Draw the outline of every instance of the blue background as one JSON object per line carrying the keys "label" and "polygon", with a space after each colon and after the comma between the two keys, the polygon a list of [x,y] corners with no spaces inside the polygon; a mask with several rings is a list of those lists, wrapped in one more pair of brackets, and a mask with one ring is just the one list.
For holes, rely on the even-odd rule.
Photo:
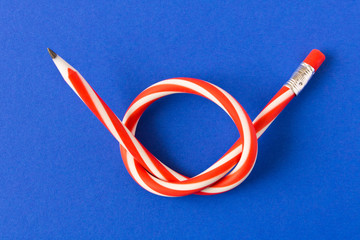
{"label": "blue background", "polygon": [[[0,82],[0,125],[0,239],[302,239],[360,239],[360,183],[359,179],[360,81],[360,6],[358,1],[151,1],[120,1],[116,2],[94,1],[15,1],[1,0],[0,5]],[[300,96],[294,99],[259,141],[258,160],[252,173],[242,185],[227,193],[210,197],[192,196],[177,198],[164,198],[148,193],[134,182],[124,168],[116,141],[64,82],[45,50],[48,46],[77,68],[121,119],[132,100],[149,85],[167,78],[185,76],[207,80],[225,89],[241,103],[253,119],[288,78],[312,48],[319,48],[328,58]],[[233,123],[215,104],[196,96],[178,95],[168,97],[157,102],[146,111],[139,125],[137,136],[157,157],[175,169],[190,176],[197,174],[213,163],[228,149],[238,136]]]}

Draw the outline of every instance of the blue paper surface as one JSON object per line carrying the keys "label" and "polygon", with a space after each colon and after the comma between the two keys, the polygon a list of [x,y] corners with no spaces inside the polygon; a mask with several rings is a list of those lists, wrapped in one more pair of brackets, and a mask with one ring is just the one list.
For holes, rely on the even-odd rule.
{"label": "blue paper surface", "polygon": [[[0,5],[0,69],[1,75],[0,100],[0,239],[360,239],[360,108],[360,5],[358,1],[70,1],[17,1],[1,0]],[[47,53],[46,47],[51,48],[76,68],[115,112],[121,119],[132,100],[144,89],[155,82],[171,77],[191,77],[206,80],[223,88],[235,97],[253,119],[287,80],[298,65],[314,47],[326,54],[326,60],[303,92],[293,100],[259,140],[259,150],[257,162],[249,178],[237,188],[227,193],[214,196],[191,196],[179,198],[164,198],[149,193],[136,184],[126,171],[121,159],[117,142],[65,83]],[[158,158],[176,170],[189,176],[196,175],[216,161],[232,144],[238,136],[235,126],[224,112],[213,103],[199,97],[190,95],[177,95],[162,99],[150,107],[141,118],[136,136]]]}

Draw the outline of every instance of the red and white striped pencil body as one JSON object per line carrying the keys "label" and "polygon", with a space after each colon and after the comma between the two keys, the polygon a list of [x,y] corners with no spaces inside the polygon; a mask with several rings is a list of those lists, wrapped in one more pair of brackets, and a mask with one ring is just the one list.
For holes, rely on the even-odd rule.
{"label": "red and white striped pencil body", "polygon": [[[78,72],[61,58],[50,50],[51,55],[56,66],[67,83],[120,143],[121,154],[125,165],[132,178],[141,186],[148,191],[158,195],[172,197],[193,194],[208,195],[217,194],[228,191],[242,183],[250,173],[256,160],[258,148],[257,140],[286,106],[303,87],[315,71],[311,64],[305,63],[303,68],[308,71],[298,77],[294,74],[288,84],[282,87],[261,112],[253,122],[239,103],[229,94],[220,88],[210,83],[201,80],[190,78],[177,78],[161,81],[147,88],[135,98],[125,114],[123,121],[120,120]],[[142,114],[149,105],[160,98],[177,93],[187,93],[199,95],[212,101],[222,108],[231,118],[239,131],[240,137],[226,153],[210,167],[195,177],[190,178],[176,172],[164,164],[154,156],[136,139],[135,134],[137,124]],[[297,72],[301,71],[300,67]]]}

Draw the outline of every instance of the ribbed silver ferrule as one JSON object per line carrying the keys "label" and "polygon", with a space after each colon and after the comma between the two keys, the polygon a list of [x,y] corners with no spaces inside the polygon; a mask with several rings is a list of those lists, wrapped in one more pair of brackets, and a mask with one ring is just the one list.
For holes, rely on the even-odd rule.
{"label": "ribbed silver ferrule", "polygon": [[289,81],[284,85],[288,87],[297,95],[299,94],[309,81],[315,72],[314,68],[308,64],[303,62],[302,62],[295,72],[293,74],[290,79]]}

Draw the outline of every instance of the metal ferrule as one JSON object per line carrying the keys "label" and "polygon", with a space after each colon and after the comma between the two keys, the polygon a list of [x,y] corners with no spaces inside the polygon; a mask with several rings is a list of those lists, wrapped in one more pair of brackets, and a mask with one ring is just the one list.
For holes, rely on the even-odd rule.
{"label": "metal ferrule", "polygon": [[284,85],[288,87],[297,95],[299,94],[309,81],[315,72],[314,68],[308,64],[303,62],[302,62],[295,72],[293,74],[290,79],[289,81]]}

